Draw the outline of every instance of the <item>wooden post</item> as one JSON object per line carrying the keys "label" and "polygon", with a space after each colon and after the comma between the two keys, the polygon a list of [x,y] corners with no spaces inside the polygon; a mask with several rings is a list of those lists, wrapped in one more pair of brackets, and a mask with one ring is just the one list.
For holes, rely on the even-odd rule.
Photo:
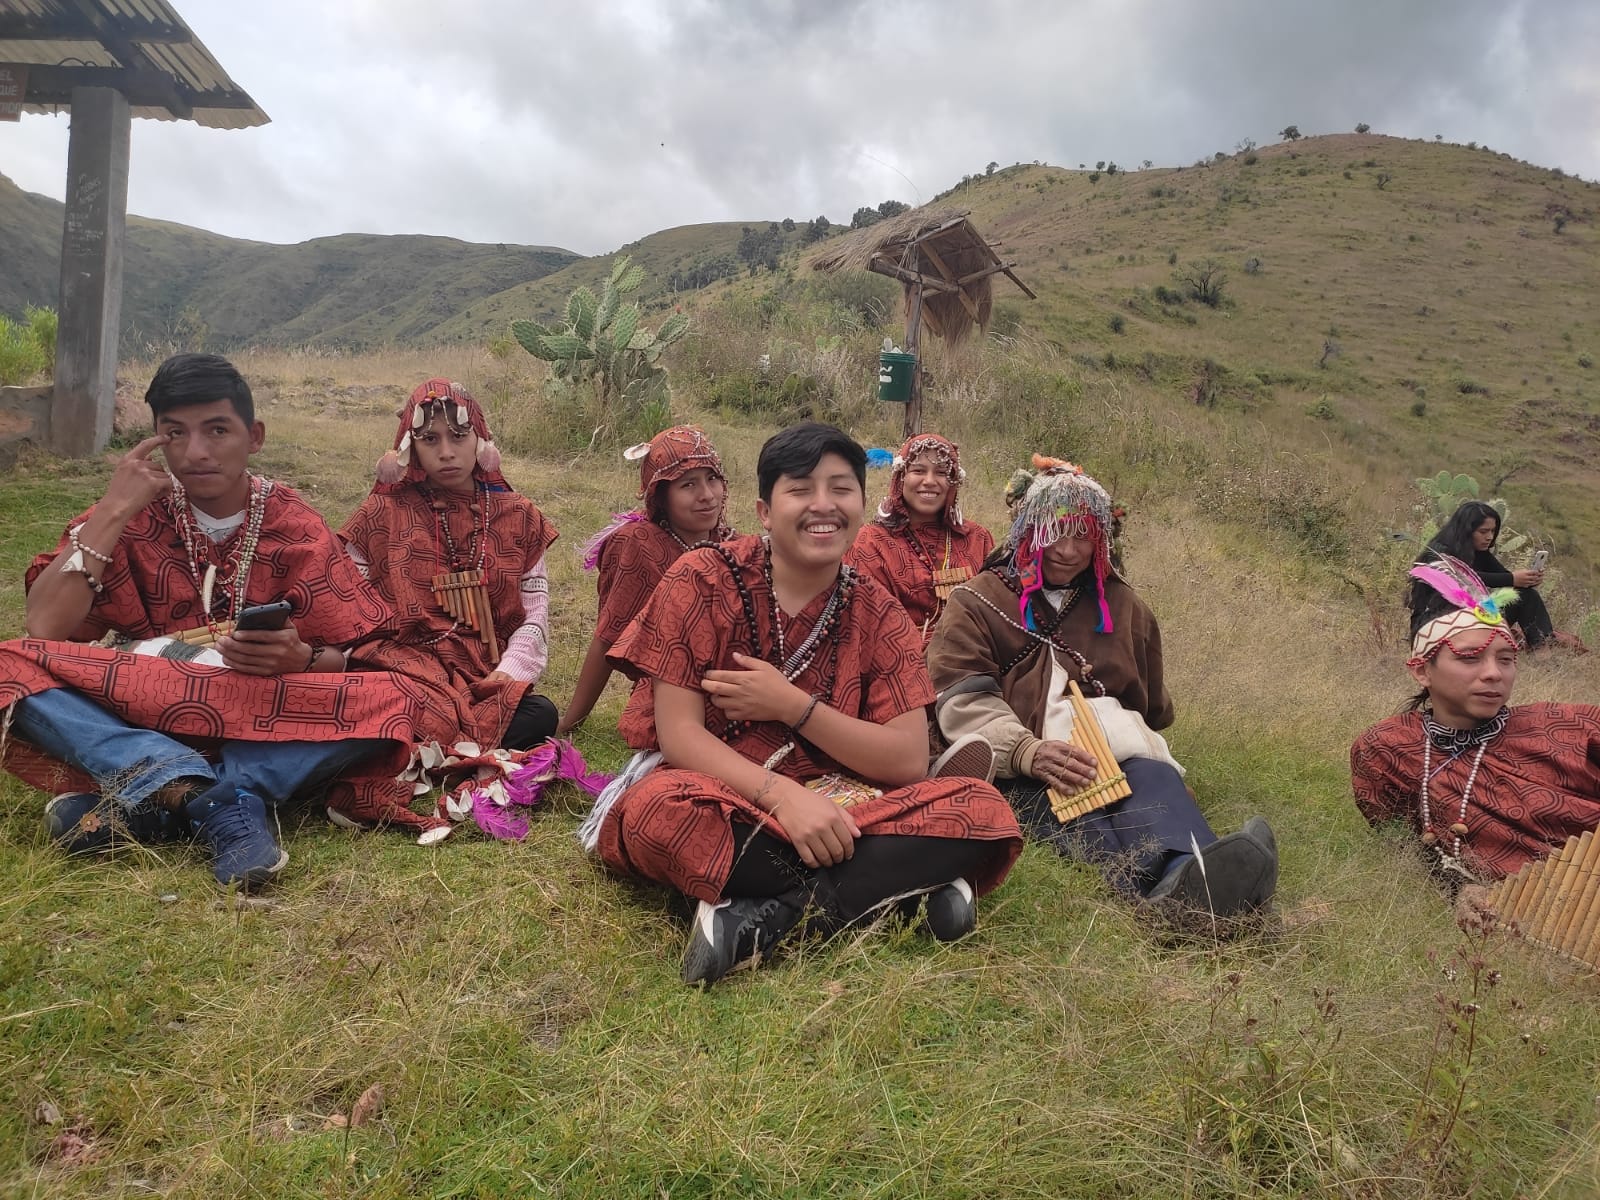
{"label": "wooden post", "polygon": [[111,435],[115,401],[131,123],[127,98],[115,89],[82,87],[72,91],[67,179],[58,306],[59,319],[50,436],[51,450],[66,457],[82,457],[103,451]]}
{"label": "wooden post", "polygon": [[920,356],[918,356],[918,340],[922,319],[923,287],[920,281],[913,285],[907,317],[907,330],[904,351],[917,357],[911,367],[911,384],[910,397],[906,407],[903,438],[908,439],[921,432],[922,397]]}

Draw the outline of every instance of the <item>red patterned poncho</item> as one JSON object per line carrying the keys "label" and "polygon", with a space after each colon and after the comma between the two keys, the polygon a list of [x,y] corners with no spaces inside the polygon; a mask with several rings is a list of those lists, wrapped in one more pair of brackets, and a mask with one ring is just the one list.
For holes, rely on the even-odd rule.
{"label": "red patterned poncho", "polygon": [[[0,643],[0,708],[40,691],[62,686],[74,688],[135,726],[158,730],[205,749],[223,739],[272,741],[383,738],[395,741],[394,752],[362,762],[329,791],[328,805],[359,822],[391,822],[422,830],[448,824],[409,811],[410,785],[396,782],[430,696],[413,682],[386,672],[295,674],[265,677],[83,644],[113,630],[138,638],[160,637],[205,624],[199,590],[168,500],[155,500],[127,524],[101,580],[104,586],[72,641],[24,639]],[[244,594],[247,606],[288,599],[300,637],[308,643],[345,647],[378,633],[390,618],[386,604],[360,576],[319,514],[292,489],[278,484],[266,494],[259,542]],[[7,740],[3,765],[37,788],[93,788],[91,781],[13,737]],[[27,587],[69,544],[64,534],[54,551],[36,556],[26,573]],[[202,552],[220,561],[244,532],[218,547],[202,538]],[[88,518],[93,508],[70,523],[74,528]]]}

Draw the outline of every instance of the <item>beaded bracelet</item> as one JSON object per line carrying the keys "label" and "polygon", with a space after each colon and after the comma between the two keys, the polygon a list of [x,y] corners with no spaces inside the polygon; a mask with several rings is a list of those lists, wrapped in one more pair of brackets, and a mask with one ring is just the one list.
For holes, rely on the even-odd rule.
{"label": "beaded bracelet", "polygon": [[302,673],[309,673],[314,671],[318,659],[322,651],[323,647],[319,644],[313,644],[311,647],[311,653],[307,663]]}
{"label": "beaded bracelet", "polygon": [[792,732],[798,733],[811,717],[821,700],[820,695],[813,695],[799,720],[790,726]]}
{"label": "beaded bracelet", "polygon": [[68,534],[68,540],[74,550],[85,554],[107,566],[112,564],[113,558],[81,543],[79,536],[81,525],[70,528]]}

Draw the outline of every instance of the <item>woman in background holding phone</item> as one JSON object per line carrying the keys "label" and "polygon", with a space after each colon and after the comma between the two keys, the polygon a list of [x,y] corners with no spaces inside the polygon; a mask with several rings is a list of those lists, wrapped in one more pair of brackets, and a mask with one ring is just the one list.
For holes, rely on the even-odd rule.
{"label": "woman in background holding phone", "polygon": [[[1500,532],[1501,519],[1498,511],[1485,502],[1473,500],[1462,503],[1430,541],[1419,560],[1425,562],[1446,554],[1468,564],[1490,590],[1507,587],[1517,588],[1518,601],[1505,612],[1507,619],[1520,626],[1528,648],[1535,648],[1556,636],[1550,616],[1538,589],[1544,578],[1543,561],[1536,567],[1509,569],[1492,553]],[[1412,581],[1407,603],[1415,625],[1417,616],[1430,602],[1437,604],[1437,596],[1429,586],[1419,581]]]}

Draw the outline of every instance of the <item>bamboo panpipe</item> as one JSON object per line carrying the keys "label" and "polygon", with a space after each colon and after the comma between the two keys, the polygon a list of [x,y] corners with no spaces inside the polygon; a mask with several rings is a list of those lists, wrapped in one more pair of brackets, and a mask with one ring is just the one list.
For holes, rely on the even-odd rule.
{"label": "bamboo panpipe", "polygon": [[1131,795],[1131,786],[1110,749],[1100,723],[1082,693],[1076,681],[1069,681],[1073,721],[1069,742],[1096,758],[1096,779],[1085,788],[1068,796],[1049,788],[1049,798],[1053,815],[1063,823],[1104,808]]}
{"label": "bamboo panpipe", "polygon": [[1592,969],[1600,970],[1600,837],[1592,830],[1571,838],[1549,857],[1525,865],[1521,870],[1490,887],[1488,902],[1500,921],[1527,940],[1582,963]]}
{"label": "bamboo panpipe", "polygon": [[218,638],[231,634],[234,628],[234,623],[230,621],[217,622],[214,628],[204,626],[182,631],[171,636],[176,640],[192,645],[206,646],[214,645]]}
{"label": "bamboo panpipe", "polygon": [[452,618],[468,625],[479,634],[487,650],[491,663],[497,663],[500,656],[488,591],[483,570],[441,573],[433,577],[431,584],[436,601]]}

